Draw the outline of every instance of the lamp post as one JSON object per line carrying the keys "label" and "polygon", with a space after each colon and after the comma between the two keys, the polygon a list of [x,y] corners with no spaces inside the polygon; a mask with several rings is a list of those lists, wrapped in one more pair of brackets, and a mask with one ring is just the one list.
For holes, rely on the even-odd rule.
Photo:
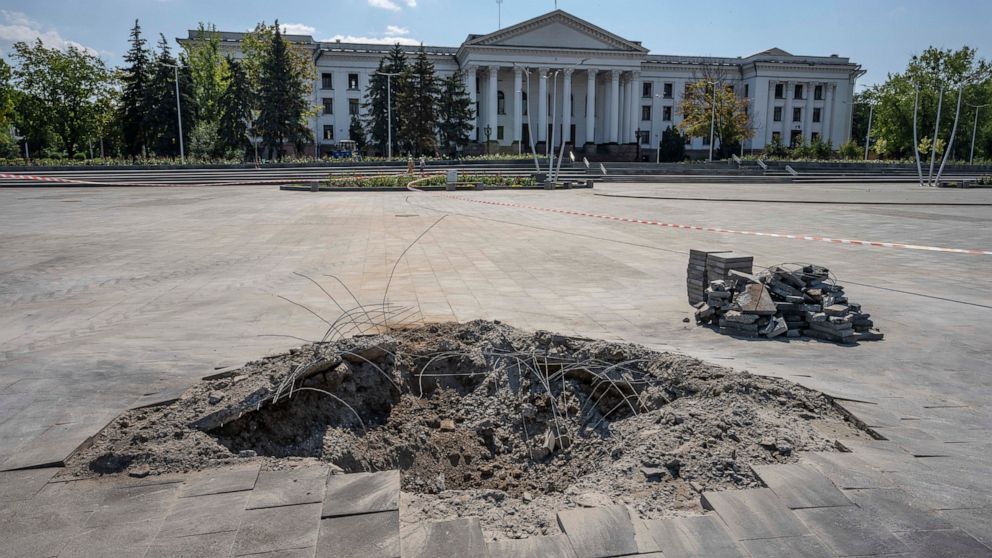
{"label": "lamp post", "polygon": [[492,132],[492,126],[487,124],[483,131],[486,137],[486,154],[489,155],[490,144],[490,140]]}
{"label": "lamp post", "polygon": [[[534,141],[530,107],[528,106],[526,115],[527,117],[529,141],[537,173],[540,173],[540,165],[537,157],[536,148]],[[529,106],[530,99],[530,93],[531,89],[529,80],[530,76],[530,70],[521,66],[514,62],[513,66],[523,71],[526,81],[526,85],[528,97],[527,103]]]}
{"label": "lamp post", "polygon": [[980,109],[986,107],[990,106],[990,104],[986,104],[982,105],[971,105],[976,110],[974,119],[973,130],[970,153],[969,165],[973,164],[974,158],[975,147],[977,130],[977,126],[979,118],[979,113]]}
{"label": "lamp post", "polygon": [[711,105],[711,123],[709,147],[708,163],[713,161],[713,152],[715,133],[715,110],[717,99],[717,81],[706,81],[707,84],[711,85],[713,89],[713,93]]}
{"label": "lamp post", "polygon": [[182,121],[180,95],[178,70],[180,65],[176,64],[169,64],[164,62],[160,62],[162,65],[171,67],[174,69],[175,81],[175,87],[177,111],[178,131],[178,141],[180,150],[181,162],[185,166],[185,160]]}
{"label": "lamp post", "polygon": [[870,108],[869,117],[866,135],[866,140],[864,160],[867,161],[868,159],[870,143],[870,136],[873,119],[874,104],[868,103]]}
{"label": "lamp post", "polygon": [[636,156],[637,160],[640,161],[641,149],[641,137],[642,131],[639,126],[635,131],[635,142],[637,147]]}
{"label": "lamp post", "polygon": [[391,91],[391,78],[400,75],[399,73],[376,72],[376,75],[385,76],[387,79],[387,159],[391,160],[393,155],[392,152],[392,114]]}
{"label": "lamp post", "polygon": [[[554,104],[557,96],[557,74],[567,70],[573,70],[580,65],[586,63],[590,58],[585,58],[563,69],[560,69],[555,72],[555,94],[551,97]],[[561,164],[561,159],[563,158],[565,141],[564,143],[564,130],[561,131],[561,142],[558,160],[558,164],[556,169],[554,169],[553,182],[557,182],[558,176],[560,172]],[[552,124],[552,132],[551,136],[553,146],[554,131],[557,126],[556,117],[553,115]],[[556,109],[556,103],[552,106]],[[553,114],[555,114],[557,110],[553,110]],[[549,166],[549,173],[552,170]],[[553,148],[551,151],[553,157]]]}

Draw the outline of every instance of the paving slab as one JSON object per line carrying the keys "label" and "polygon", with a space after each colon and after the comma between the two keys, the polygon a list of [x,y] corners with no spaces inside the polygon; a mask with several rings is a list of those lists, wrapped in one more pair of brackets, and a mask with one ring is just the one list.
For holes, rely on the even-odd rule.
{"label": "paving slab", "polygon": [[84,531],[86,520],[92,512],[74,506],[55,503],[40,505],[34,502],[16,502],[0,506],[0,551],[5,556],[24,558],[45,558],[58,555],[70,538]]}
{"label": "paving slab", "polygon": [[144,558],[214,558],[231,556],[236,531],[227,531],[172,538],[157,537],[150,544]]}
{"label": "paving slab", "polygon": [[237,556],[302,549],[313,549],[317,542],[321,504],[304,504],[299,505],[245,511],[243,519],[236,535],[233,554]]}
{"label": "paving slab", "polygon": [[320,531],[317,544],[317,555],[338,558],[400,558],[400,527],[398,510],[358,515],[325,518],[320,521]]}
{"label": "paving slab", "polygon": [[992,507],[972,509],[946,510],[939,512],[941,517],[945,518],[949,521],[956,527],[963,530],[987,546],[992,548]]}
{"label": "paving slab", "polygon": [[808,536],[745,540],[740,542],[750,555],[756,558],[831,558],[835,556],[816,536],[808,535]]}
{"label": "paving slab", "polygon": [[237,466],[212,469],[192,475],[183,484],[179,494],[180,498],[192,497],[215,494],[252,490],[255,486],[259,473],[260,464],[256,462]]}
{"label": "paving slab", "polygon": [[937,514],[924,509],[920,502],[916,501],[905,491],[898,489],[866,489],[846,491],[848,498],[859,507],[869,513],[875,520],[893,532],[946,529],[954,528],[951,523]]}
{"label": "paving slab", "polygon": [[0,472],[0,503],[8,503],[33,498],[51,479],[59,470],[58,468],[45,468],[16,471]]}
{"label": "paving slab", "polygon": [[[487,542],[489,558],[577,558],[569,540],[565,534],[558,535],[529,537],[525,539],[505,539]],[[641,554],[637,556],[649,556],[649,554]]]}
{"label": "paving slab", "polygon": [[645,523],[666,558],[746,558],[747,554],[738,545],[721,520],[714,514],[658,520],[646,520]]}
{"label": "paving slab", "polygon": [[839,488],[848,489],[894,488],[896,483],[882,472],[872,467],[854,454],[849,452],[805,452],[800,454],[802,461],[810,463]]}
{"label": "paving slab", "polygon": [[446,521],[434,522],[423,521],[401,530],[401,553],[404,558],[456,558],[469,557],[488,558],[488,551],[479,520],[475,518],[464,518]]}
{"label": "paving slab", "polygon": [[399,509],[400,475],[398,470],[373,473],[358,473],[342,475],[331,475],[327,477],[326,486],[323,503],[322,517],[329,517],[398,510]]}
{"label": "paving slab", "polygon": [[86,525],[89,528],[154,520],[160,522],[167,516],[176,497],[178,490],[178,484],[164,484],[162,485],[132,486],[112,489],[106,492],[102,501],[89,518]]}
{"label": "paving slab", "polygon": [[736,491],[706,492],[702,493],[702,501],[705,508],[714,510],[724,522],[735,539],[740,540],[809,535],[809,530],[777,496],[770,489],[761,488]]}
{"label": "paving slab", "polygon": [[52,425],[42,433],[17,447],[17,451],[9,456],[0,465],[0,470],[13,470],[17,469],[61,466],[67,457],[106,425],[106,420],[98,423],[66,424]]}
{"label": "paving slab", "polygon": [[954,530],[920,531],[897,533],[899,537],[911,551],[913,555],[923,558],[992,558],[992,549],[981,543],[963,531],[955,529]]}
{"label": "paving slab", "polygon": [[254,488],[250,493],[247,509],[255,509],[312,503],[321,503],[324,498],[324,493],[328,469],[322,465],[302,469],[278,471],[264,471],[260,472]]}
{"label": "paving slab", "polygon": [[237,531],[242,521],[249,492],[234,492],[187,498],[180,498],[175,501],[169,514],[165,519],[158,535],[159,539],[182,537],[229,531]]}
{"label": "paving slab", "polygon": [[94,527],[90,527],[68,540],[58,558],[131,558],[144,555],[155,536],[162,521],[152,519],[135,522],[106,524]]}
{"label": "paving slab", "polygon": [[638,549],[635,530],[628,509],[621,505],[596,508],[579,508],[559,511],[557,515],[559,525],[568,537],[578,558],[600,558],[638,553]]}
{"label": "paving slab", "polygon": [[808,465],[796,463],[776,465],[757,465],[752,468],[766,486],[772,490],[786,506],[793,509],[802,508],[837,506],[848,506],[852,504],[833,483],[816,469]]}
{"label": "paving slab", "polygon": [[871,515],[855,506],[843,507],[814,508],[794,510],[795,512],[812,531],[836,553],[842,556],[868,556],[904,553],[909,550],[900,540],[880,523],[874,520]]}

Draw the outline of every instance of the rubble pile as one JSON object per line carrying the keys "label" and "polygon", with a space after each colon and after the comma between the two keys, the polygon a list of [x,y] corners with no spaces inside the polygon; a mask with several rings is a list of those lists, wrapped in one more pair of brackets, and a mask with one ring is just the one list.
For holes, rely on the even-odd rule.
{"label": "rubble pile", "polygon": [[[722,333],[745,337],[788,338],[808,337],[845,344],[883,339],[883,334],[876,329],[870,315],[862,311],[861,305],[849,301],[842,285],[838,285],[831,277],[828,268],[816,265],[790,266],[775,266],[755,274],[737,269],[710,266],[709,260],[725,261],[727,254],[695,251],[697,260],[700,254],[707,254],[707,270],[716,269],[716,275],[705,275],[708,285],[703,293],[704,300],[695,300],[690,292],[690,301],[696,309],[695,315],[698,325],[716,325]],[[695,265],[690,255],[690,274]]]}

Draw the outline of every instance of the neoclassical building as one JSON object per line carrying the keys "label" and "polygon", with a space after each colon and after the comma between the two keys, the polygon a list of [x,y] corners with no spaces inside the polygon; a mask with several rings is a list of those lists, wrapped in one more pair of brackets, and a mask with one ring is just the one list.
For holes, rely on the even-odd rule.
{"label": "neoclassical building", "polygon": [[[681,122],[678,107],[687,84],[702,79],[718,79],[732,85],[737,94],[750,99],[750,112],[756,134],[743,148],[757,151],[777,137],[787,146],[801,137],[807,143],[818,137],[837,146],[850,139],[852,100],[856,80],[864,73],[860,66],[841,56],[797,56],[776,48],[745,57],[727,58],[652,54],[638,42],[626,39],[558,9],[545,15],[484,35],[471,35],[458,47],[424,46],[441,76],[461,71],[477,108],[473,137],[478,142],[495,141],[501,151],[528,151],[532,137],[540,153],[551,144],[557,149],[562,138],[578,153],[608,157],[612,155],[629,157],[633,145],[645,157],[652,156],[664,130]],[[318,42],[309,36],[291,35],[287,39],[312,50],[318,74],[314,84],[314,102],[320,113],[311,121],[321,152],[330,151],[339,140],[346,139],[352,114],[362,114],[367,83],[391,45]],[[221,32],[224,48],[237,55],[244,34]],[[708,138],[691,138],[689,150],[708,150]],[[403,47],[411,55],[420,47]]]}

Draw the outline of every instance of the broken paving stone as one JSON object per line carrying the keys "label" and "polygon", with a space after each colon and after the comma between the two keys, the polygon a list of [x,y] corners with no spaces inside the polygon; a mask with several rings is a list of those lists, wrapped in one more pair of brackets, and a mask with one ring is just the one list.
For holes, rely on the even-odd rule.
{"label": "broken paving stone", "polygon": [[740,311],[734,310],[726,312],[723,317],[727,322],[743,324],[753,324],[759,319],[759,315],[749,314],[744,314]]}
{"label": "broken paving stone", "polygon": [[736,297],[735,302],[743,313],[769,316],[774,315],[777,311],[775,304],[765,287],[760,284],[750,284]]}
{"label": "broken paving stone", "polygon": [[447,432],[455,431],[455,422],[451,419],[442,419],[440,422],[440,430]]}
{"label": "broken paving stone", "polygon": [[225,396],[224,392],[220,391],[211,391],[208,396],[208,404],[215,405],[219,403],[223,400]]}

